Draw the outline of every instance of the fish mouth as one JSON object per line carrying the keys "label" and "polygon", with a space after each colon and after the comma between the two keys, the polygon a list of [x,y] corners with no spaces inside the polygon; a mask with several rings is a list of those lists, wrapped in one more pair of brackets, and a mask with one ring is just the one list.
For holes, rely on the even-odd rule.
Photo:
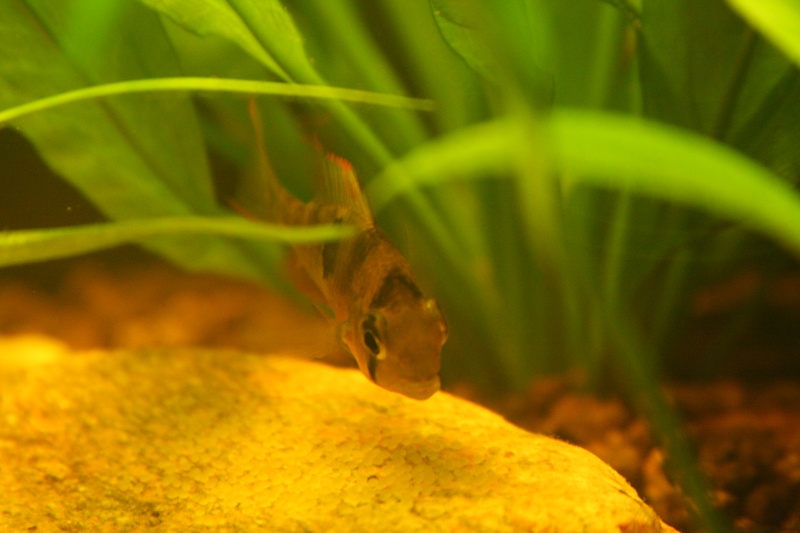
{"label": "fish mouth", "polygon": [[424,400],[429,398],[438,391],[440,390],[440,378],[437,376],[430,380],[419,382],[406,382],[399,384],[395,391],[407,397],[417,400]]}

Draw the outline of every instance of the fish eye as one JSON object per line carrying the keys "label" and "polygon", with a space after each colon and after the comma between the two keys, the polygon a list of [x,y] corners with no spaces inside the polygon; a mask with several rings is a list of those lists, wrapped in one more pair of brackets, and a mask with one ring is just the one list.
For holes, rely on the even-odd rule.
{"label": "fish eye", "polygon": [[381,355],[382,349],[380,338],[377,329],[378,316],[374,313],[369,313],[362,322],[361,327],[363,333],[362,338],[363,345],[368,349],[372,356],[378,359],[382,359]]}
{"label": "fish eye", "polygon": [[380,347],[374,334],[370,331],[364,331],[363,341],[365,345],[372,353],[372,354],[377,356],[380,352]]}

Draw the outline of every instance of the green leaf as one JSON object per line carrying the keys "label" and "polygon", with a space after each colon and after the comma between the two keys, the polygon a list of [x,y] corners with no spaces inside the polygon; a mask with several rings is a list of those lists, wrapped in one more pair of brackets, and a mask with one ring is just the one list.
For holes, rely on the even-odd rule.
{"label": "green leaf", "polygon": [[[371,31],[375,19],[369,11],[373,11],[393,22],[393,28],[400,29],[402,22],[390,13],[390,2],[372,6],[350,1],[308,0],[297,14],[305,34],[307,54],[314,58],[314,65],[324,79],[335,85],[358,87],[391,94],[406,94],[409,86],[430,97],[435,95],[421,88],[414,75],[404,70],[402,78],[389,61],[390,54],[396,58],[399,51],[405,65],[411,63],[411,59],[395,45],[381,47],[378,42],[379,37]],[[359,108],[358,113],[384,141],[393,153],[400,153],[425,139],[425,128],[420,116],[396,110],[375,108]],[[320,139],[331,149],[349,153],[353,147],[345,142],[339,145],[342,135],[334,130]],[[412,28],[416,39],[423,40],[427,37],[424,22],[417,17]],[[406,12],[415,10],[407,1],[404,6]],[[425,60],[434,61],[431,50]],[[419,2],[416,9],[428,7]],[[434,37],[439,38],[437,31]]]}
{"label": "green leaf", "polygon": [[[102,105],[76,106],[52,114],[33,116],[17,125],[33,141],[49,164],[59,171],[70,164],[73,171],[64,175],[90,195],[92,188],[103,188],[105,170],[126,166],[127,159],[136,159],[140,167],[146,167],[143,175],[153,175],[163,188],[170,189],[183,200],[209,204],[213,194],[201,140],[197,132],[193,110],[186,98],[153,98],[136,101],[118,99],[106,101]],[[119,31],[102,31],[108,42],[95,42],[96,48],[85,49],[87,28],[80,27],[83,21],[70,18],[70,10],[76,2],[13,1],[0,4],[0,50],[7,59],[0,66],[0,106],[8,107],[92,84],[134,77],[146,77],[160,71],[177,69],[177,65],[170,63],[169,43],[164,40],[157,18],[133,4],[122,2],[128,8],[121,14],[148,36],[145,42],[118,20],[105,23],[120,25]],[[106,207],[106,211],[124,211],[123,205]],[[94,177],[83,175],[91,168],[99,170]],[[92,187],[81,187],[81,182],[92,181]],[[96,151],[87,150],[89,146],[99,147]]]}
{"label": "green leaf", "polygon": [[624,61],[625,12],[595,0],[587,0],[526,2],[515,0],[500,3],[483,0],[460,1],[448,0],[429,0],[438,26],[444,39],[469,66],[484,77],[507,89],[509,84],[502,79],[512,73],[529,89],[547,92],[546,104],[604,106],[630,92],[630,61]]}
{"label": "green leaf", "polygon": [[[196,234],[208,234],[266,241],[278,241],[294,243],[312,243],[343,238],[353,234],[352,228],[333,225],[290,227],[250,222],[238,217],[172,217],[51,229],[11,231],[0,233],[0,267],[72,256],[134,242],[141,242],[162,236]],[[257,278],[260,273],[253,270],[250,277]]]}
{"label": "green leaf", "polygon": [[[291,77],[280,65],[278,61],[253,32],[249,24],[229,1],[222,0],[141,0],[142,3],[164,14],[188,30],[202,36],[213,34],[234,42],[250,55],[266,67],[279,78],[285,81],[292,81]],[[280,15],[283,11],[278,2],[264,2],[266,7]],[[280,33],[275,36],[278,42],[284,38],[295,34],[291,30],[286,37]],[[290,43],[294,41],[286,39]]]}
{"label": "green leaf", "polygon": [[[554,163],[562,176],[566,195],[573,184],[585,184],[632,192],[693,206],[762,231],[800,255],[800,199],[791,187],[758,163],[719,143],[684,130],[646,120],[600,112],[557,109],[549,120]],[[443,184],[458,179],[494,176],[498,171],[510,169],[515,151],[528,149],[524,129],[515,119],[504,119],[473,126],[438,139],[411,152],[374,180],[369,189],[374,204],[382,206],[417,187]],[[402,169],[408,179],[403,181],[394,179],[394,174]]]}
{"label": "green leaf", "polygon": [[438,127],[436,131],[443,131],[474,122],[483,116],[482,97],[477,76],[443,39],[435,18],[431,16],[431,6],[424,2],[408,2],[404,0],[387,0],[379,5],[379,10],[394,22],[396,41],[391,41],[393,47],[402,53],[403,62],[407,67],[408,76],[420,93],[437,101],[437,113],[431,118]]}
{"label": "green leaf", "polygon": [[419,187],[433,185],[467,177],[484,177],[489,174],[504,171],[510,168],[509,160],[515,148],[520,148],[521,131],[518,123],[509,119],[486,122],[463,128],[428,142],[411,151],[403,158],[390,165],[367,186],[367,193],[372,207],[377,213],[385,208],[389,203]]}
{"label": "green leaf", "polygon": [[552,79],[555,105],[606,107],[612,104],[628,109],[632,107],[630,100],[633,65],[625,48],[627,39],[626,16],[622,8],[618,9],[597,0],[577,0],[562,2],[556,0],[549,2],[549,14],[546,27],[549,31],[547,46],[550,50],[551,59],[549,64],[544,65]]}
{"label": "green leaf", "polygon": [[800,152],[790,140],[800,134],[800,86],[797,82],[798,71],[785,56],[756,34],[721,0],[698,2],[690,0],[675,0],[674,2],[646,1],[642,16],[642,39],[640,54],[644,108],[646,115],[702,132],[732,145],[790,179],[797,179],[796,169],[800,167]]}
{"label": "green leaf", "polygon": [[723,0],[707,0],[701,3],[690,0],[675,0],[671,2],[644,0],[642,10],[640,55],[644,108],[647,115],[723,139],[729,136],[731,126],[746,121],[754,112],[771,89],[786,72],[789,64],[777,60],[775,52],[768,47],[758,46],[750,30],[725,4]]}
{"label": "green leaf", "polygon": [[[200,33],[210,32],[223,37],[235,40],[247,51],[251,51],[251,47],[242,46],[242,32],[232,33],[227,26],[219,26],[214,13],[224,12],[223,20],[230,21],[234,13],[237,19],[246,26],[252,39],[258,42],[261,48],[291,76],[293,82],[319,84],[324,82],[307,56],[301,39],[293,21],[280,2],[273,0],[205,0],[201,2],[185,0],[140,0],[157,9],[177,22]],[[381,168],[392,159],[391,153],[364,119],[340,101],[329,101],[326,106],[340,120],[344,132],[351,145],[365,153],[372,168]],[[448,249],[449,237],[438,213],[432,209],[427,199],[421,197],[411,198],[416,213],[425,223],[443,249]]]}
{"label": "green leaf", "polygon": [[335,99],[365,104],[432,111],[434,106],[431,101],[400,96],[325,86],[298,85],[274,82],[212,78],[178,77],[127,81],[94,86],[62,93],[0,111],[0,124],[66,104],[116,95],[156,92],[185,91],[219,92],[269,95],[313,99]]}
{"label": "green leaf", "polygon": [[556,158],[564,175],[576,182],[615,188],[691,205],[762,231],[800,254],[800,199],[791,187],[758,163],[715,141],[672,127],[640,119],[587,111],[559,110],[552,118]]}
{"label": "green leaf", "polygon": [[453,2],[449,0],[430,0],[434,18],[443,38],[451,47],[473,70],[494,83],[498,83],[501,69],[497,61],[497,51],[492,45],[492,38],[486,25],[485,13],[480,5],[476,1],[462,2]]}
{"label": "green leaf", "polygon": [[319,83],[319,79],[305,53],[301,36],[285,7],[276,0],[140,0],[145,4],[169,17],[183,27],[200,35],[214,34],[236,43],[246,52],[260,62],[278,77],[288,82]]}
{"label": "green leaf", "polygon": [[739,147],[749,156],[761,161],[789,182],[797,183],[800,178],[800,145],[797,141],[800,137],[800,71],[791,68],[763,99],[760,106],[748,121],[740,126],[734,133],[731,140],[732,144]]}
{"label": "green leaf", "polygon": [[[96,102],[84,102],[27,116],[14,124],[33,142],[45,162],[82,192],[108,217],[117,220],[158,216],[215,215],[223,212],[216,204],[202,140],[191,103],[185,95],[118,97]],[[80,1],[12,0],[0,3],[0,63],[0,109],[97,84],[172,74],[179,70],[157,15],[134,2],[121,0],[112,20],[104,20],[107,27],[87,26],[86,10],[77,9]],[[147,243],[151,248],[186,267],[252,275],[254,269],[274,263],[274,250],[241,250],[241,246],[215,237],[195,236],[184,238],[169,237]]]}
{"label": "green leaf", "polygon": [[435,19],[444,39],[469,66],[494,84],[509,89],[508,83],[512,81],[524,87],[528,96],[540,96],[541,89],[550,84],[553,46],[554,41],[550,26],[551,6],[546,2],[530,2],[522,0],[510,0],[503,2],[493,2],[485,0],[429,0]]}
{"label": "green leaf", "polygon": [[800,67],[800,3],[796,0],[727,0],[729,5],[747,20],[751,24],[761,31],[772,43],[783,51],[796,65]]}
{"label": "green leaf", "polygon": [[[324,85],[324,80],[317,72],[303,47],[302,39],[289,14],[278,0],[139,0],[143,3],[159,11],[187,29],[202,35],[210,33],[232,41],[269,69],[287,81],[298,83]],[[370,155],[373,161],[382,164],[390,159],[390,154],[384,145],[374,134],[364,121],[349,108],[340,102],[330,101],[326,106],[339,117],[351,138]]]}

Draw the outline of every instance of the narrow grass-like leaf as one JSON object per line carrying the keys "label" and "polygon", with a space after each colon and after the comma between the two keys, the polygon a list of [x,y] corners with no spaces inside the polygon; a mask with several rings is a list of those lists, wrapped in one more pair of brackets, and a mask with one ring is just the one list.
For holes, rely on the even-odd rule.
{"label": "narrow grass-like leaf", "polygon": [[439,131],[445,131],[474,122],[482,115],[482,96],[476,75],[453,51],[442,38],[436,22],[430,15],[430,6],[424,2],[416,3],[403,0],[387,0],[376,7],[389,19],[395,22],[396,40],[392,40],[392,46],[408,64],[408,74],[421,94],[434,99],[437,103],[437,112],[432,118]]}
{"label": "narrow grass-like leaf", "polygon": [[586,183],[632,191],[695,206],[722,217],[726,217],[763,231],[800,254],[800,198],[789,186],[761,165],[714,141],[679,129],[640,119],[585,111],[561,110],[553,114],[552,123],[557,157],[564,173]]}
{"label": "narrow grass-like leaf", "polygon": [[194,77],[176,77],[126,81],[95,86],[61,93],[0,111],[0,123],[11,121],[28,115],[71,103],[116,95],[155,92],[185,91],[218,92],[269,95],[311,99],[336,99],[358,103],[430,111],[434,110],[434,103],[428,100],[335,87],[302,85],[260,81]]}
{"label": "narrow grass-like leaf", "polygon": [[734,135],[732,143],[743,150],[746,154],[766,164],[774,171],[788,181],[796,183],[800,178],[800,145],[797,141],[800,137],[800,70],[791,67],[780,82],[775,85],[767,96],[762,101],[759,109]]}
{"label": "narrow grass-like leaf", "polygon": [[758,29],[800,67],[800,3],[796,0],[727,0],[728,4]]}
{"label": "narrow grass-like leaf", "polygon": [[291,243],[311,243],[339,239],[352,235],[354,229],[339,225],[327,225],[291,227],[251,222],[239,217],[175,217],[138,220],[51,229],[23,230],[0,232],[0,267],[66,257],[109,248],[123,244],[140,242],[157,237],[193,234],[206,234],[262,241],[275,241]]}
{"label": "narrow grass-like leaf", "polygon": [[[389,62],[385,52],[379,46],[369,27],[359,9],[375,9],[350,0],[331,2],[327,0],[309,0],[304,11],[308,53],[316,59],[315,66],[324,78],[335,85],[352,86],[390,94],[404,94],[408,92],[407,86]],[[425,134],[422,117],[396,110],[361,108],[358,112],[379,136],[383,139],[394,153],[403,152],[424,140]],[[418,38],[424,38],[424,29],[415,24],[414,30]],[[382,4],[379,8],[381,14],[385,13],[386,5]],[[331,134],[333,141],[342,136]]]}
{"label": "narrow grass-like leaf", "polygon": [[[695,206],[716,215],[729,218],[762,231],[800,253],[800,198],[789,186],[761,165],[721,144],[687,131],[646,120],[599,112],[559,109],[550,118],[555,165],[569,181],[628,191]],[[466,128],[421,146],[373,181],[369,189],[374,206],[381,207],[412,188],[443,183],[456,179],[481,177],[509,167],[513,150],[526,148],[522,129],[512,119],[502,119]],[[401,168],[409,178],[406,182],[393,180],[391,174]]]}
{"label": "narrow grass-like leaf", "polygon": [[[368,185],[367,192],[374,210],[378,212],[396,198],[409,193],[412,189],[444,182],[471,177],[482,177],[493,172],[501,172],[510,169],[510,158],[513,150],[519,148],[522,135],[520,126],[516,121],[508,119],[498,119],[458,130],[420,146],[408,154],[402,159],[389,166]],[[404,174],[408,179],[396,179],[397,174]]]}

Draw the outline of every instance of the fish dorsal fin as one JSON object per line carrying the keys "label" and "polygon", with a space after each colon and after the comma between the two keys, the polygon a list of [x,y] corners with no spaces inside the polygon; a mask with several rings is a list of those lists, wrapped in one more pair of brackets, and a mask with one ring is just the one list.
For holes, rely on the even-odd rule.
{"label": "fish dorsal fin", "polygon": [[250,98],[248,107],[249,115],[253,130],[253,142],[258,158],[255,165],[250,165],[242,175],[231,199],[228,200],[228,205],[241,215],[252,220],[257,220],[271,222],[280,222],[281,216],[281,204],[285,196],[275,171],[268,158],[262,119],[255,98]]}
{"label": "fish dorsal fin", "polygon": [[325,153],[322,159],[320,177],[318,185],[318,198],[321,202],[338,205],[343,205],[351,209],[356,216],[370,226],[374,225],[374,218],[363,194],[352,164],[345,159],[332,153]]}

